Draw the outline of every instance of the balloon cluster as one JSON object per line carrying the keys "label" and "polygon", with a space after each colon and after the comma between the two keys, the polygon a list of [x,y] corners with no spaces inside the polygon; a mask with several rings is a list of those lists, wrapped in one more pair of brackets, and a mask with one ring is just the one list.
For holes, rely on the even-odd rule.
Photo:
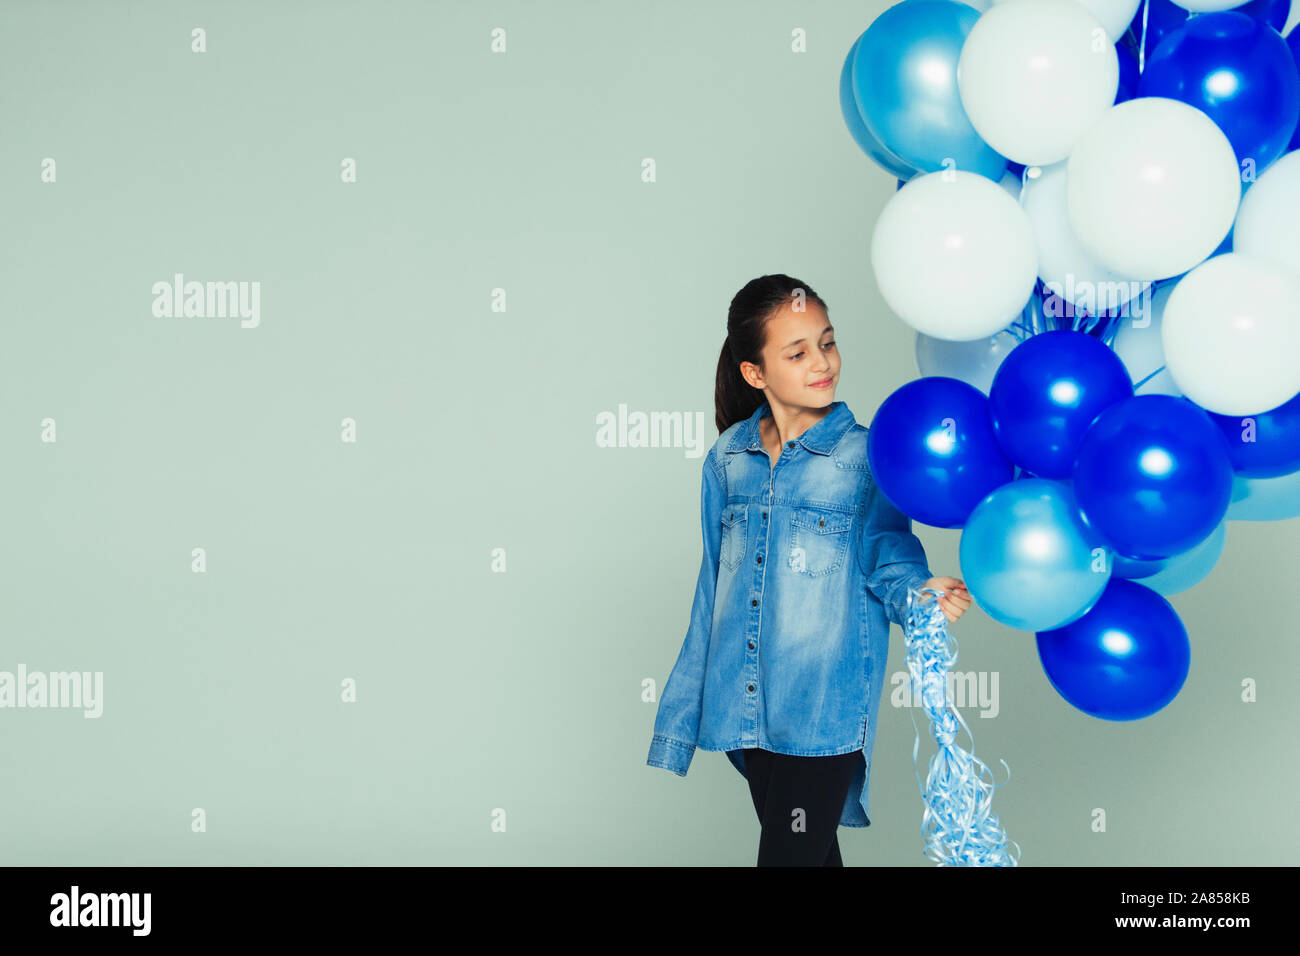
{"label": "balloon cluster", "polygon": [[1165,596],[1191,588],[1211,571],[1223,551],[1227,521],[1300,517],[1300,225],[1300,29],[1282,36],[1291,0],[903,0],[880,15],[852,46],[841,73],[840,102],[848,129],[869,158],[901,182],[874,226],[870,255],[880,293],[891,310],[916,331],[916,360],[922,376],[890,394],[870,423],[867,449],[873,476],[884,495],[911,519],[960,531],[960,571],[976,602],[998,622],[1036,632],[1039,657],[1053,686],[1071,705],[1100,718],[1129,721],[1155,713],[1177,696],[1191,662],[1187,631]]}

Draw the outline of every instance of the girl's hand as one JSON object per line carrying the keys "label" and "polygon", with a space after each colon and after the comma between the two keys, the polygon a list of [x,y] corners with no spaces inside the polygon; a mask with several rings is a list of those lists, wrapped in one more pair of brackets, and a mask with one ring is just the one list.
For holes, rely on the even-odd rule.
{"label": "girl's hand", "polygon": [[972,599],[963,581],[958,578],[947,576],[936,576],[929,579],[922,586],[946,592],[937,598],[938,602],[949,622],[955,621],[972,605]]}

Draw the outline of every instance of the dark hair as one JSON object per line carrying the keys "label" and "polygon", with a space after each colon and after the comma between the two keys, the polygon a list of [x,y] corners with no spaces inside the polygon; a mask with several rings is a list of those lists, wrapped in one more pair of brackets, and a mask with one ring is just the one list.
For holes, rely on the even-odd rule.
{"label": "dark hair", "polygon": [[736,422],[746,419],[767,400],[762,390],[749,386],[739,371],[739,363],[747,361],[762,367],[761,353],[766,341],[766,329],[769,319],[798,293],[828,311],[825,303],[809,285],[785,274],[769,274],[750,280],[733,298],[729,307],[727,323],[728,334],[723,344],[717,366],[715,389],[715,421],[720,434]]}

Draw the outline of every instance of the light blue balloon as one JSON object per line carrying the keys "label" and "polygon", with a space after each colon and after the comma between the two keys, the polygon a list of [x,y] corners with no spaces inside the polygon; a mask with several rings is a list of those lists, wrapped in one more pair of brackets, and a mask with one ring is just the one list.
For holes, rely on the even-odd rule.
{"label": "light blue balloon", "polygon": [[973,340],[954,341],[932,337],[920,332],[916,332],[915,351],[916,364],[922,376],[944,376],[967,382],[988,395],[994,378],[1003,360],[1022,340],[1009,327],[989,337]]}
{"label": "light blue balloon", "polygon": [[956,68],[964,41],[981,14],[975,8],[955,0],[904,0],[881,13],[862,34],[853,53],[851,75],[854,97],[867,127],[886,149],[921,172],[931,172],[950,167],[973,172],[999,183],[1008,162],[979,137],[966,114],[957,87]]}
{"label": "light blue balloon", "polygon": [[1268,478],[1247,478],[1234,474],[1230,501],[1226,516],[1227,520],[1271,521],[1300,517],[1300,470],[1292,474]]}
{"label": "light blue balloon", "polygon": [[1178,396],[1182,394],[1166,367],[1162,339],[1163,308],[1178,281],[1169,280],[1157,284],[1155,288],[1149,287],[1139,295],[1116,325],[1116,331],[1110,344],[1124,364],[1134,386],[1135,394],[1164,394]]}
{"label": "light blue balloon", "polygon": [[1008,482],[988,495],[973,509],[964,526],[959,543],[959,561],[963,579],[976,603],[991,617],[1009,627],[1030,631],[1048,631],[1082,618],[1100,598],[1111,576],[1110,564],[1101,550],[1104,546],[1081,519],[1072,488],[1065,482],[1042,478],[1026,478]]}
{"label": "light blue balloon", "polygon": [[1225,519],[1205,540],[1182,554],[1165,559],[1165,566],[1155,574],[1132,579],[1137,582],[1167,596],[1188,590],[1203,580],[1218,563],[1225,546],[1227,520]]}
{"label": "light blue balloon", "polygon": [[843,65],[840,82],[840,102],[842,115],[851,135],[862,150],[878,165],[896,178],[911,179],[918,171],[888,151],[866,126],[861,116],[852,85],[852,64],[860,39],[854,43]]}

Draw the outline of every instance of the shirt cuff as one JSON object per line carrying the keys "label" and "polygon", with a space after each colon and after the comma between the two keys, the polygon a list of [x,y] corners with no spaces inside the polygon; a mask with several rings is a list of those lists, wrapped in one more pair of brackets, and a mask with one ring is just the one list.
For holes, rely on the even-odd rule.
{"label": "shirt cuff", "polygon": [[686,775],[696,749],[695,745],[686,743],[660,735],[654,735],[646,761],[647,765],[668,770],[680,776]]}

